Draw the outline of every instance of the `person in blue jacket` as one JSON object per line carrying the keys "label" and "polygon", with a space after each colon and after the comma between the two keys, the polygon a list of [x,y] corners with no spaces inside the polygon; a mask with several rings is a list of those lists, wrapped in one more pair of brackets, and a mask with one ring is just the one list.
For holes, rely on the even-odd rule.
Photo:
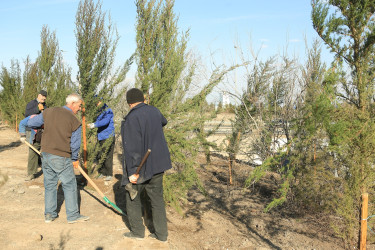
{"label": "person in blue jacket", "polygon": [[[26,133],[27,123],[31,116],[29,116],[20,121],[19,126],[20,141],[23,143],[27,140],[26,137]],[[31,144],[33,144],[33,140],[36,133],[35,130],[32,129],[31,131],[31,135],[28,142]]]}
{"label": "person in blue jacket", "polygon": [[[23,142],[28,141],[28,143],[32,145],[35,149],[40,150],[40,145],[43,128],[34,129],[30,129],[27,125],[28,120],[32,117],[37,115],[35,114],[32,115],[28,116],[19,122],[19,127],[20,141]],[[35,179],[38,175],[39,160],[40,157],[33,149],[29,148],[28,164],[27,169],[27,176],[25,180],[28,181]],[[30,131],[30,136],[27,136],[27,131]]]}
{"label": "person in blue jacket", "polygon": [[[99,163],[103,162],[98,170],[99,174],[98,178],[105,178],[106,181],[110,181],[112,179],[113,171],[113,157],[115,142],[115,131],[113,117],[113,111],[105,104],[99,109],[99,114],[97,117],[95,122],[87,124],[87,127],[91,129],[97,128],[97,138],[99,142],[100,148],[99,159]],[[102,103],[100,100],[96,106],[100,106]],[[104,163],[102,157],[105,157]]]}
{"label": "person in blue jacket", "polygon": [[[138,191],[138,195],[132,200],[128,191],[126,194],[126,209],[130,226],[130,232],[125,233],[123,237],[134,238],[144,238],[145,234],[145,228],[142,218],[142,202],[148,196],[151,202],[152,220],[154,231],[148,236],[163,241],[167,241],[168,234],[165,204],[163,197],[163,180],[164,172],[172,167],[171,163],[170,154],[164,134],[163,127],[167,124],[167,120],[157,108],[144,103],[144,99],[143,92],[136,88],[132,88],[126,94],[126,98],[130,108],[129,112],[121,123],[121,132],[123,151],[125,162],[123,165],[123,175],[121,185],[124,186],[130,182],[133,183],[132,188]],[[139,175],[136,175],[136,170],[148,149],[151,149],[151,153],[140,170]],[[147,196],[139,195],[146,190]]]}

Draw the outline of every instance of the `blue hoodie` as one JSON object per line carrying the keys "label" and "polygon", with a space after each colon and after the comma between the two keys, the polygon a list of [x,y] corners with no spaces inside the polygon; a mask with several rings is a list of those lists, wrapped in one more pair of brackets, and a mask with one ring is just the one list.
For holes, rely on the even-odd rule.
{"label": "blue hoodie", "polygon": [[110,109],[105,103],[101,109],[101,113],[98,116],[94,124],[98,129],[97,132],[98,139],[99,141],[107,139],[110,137],[115,135],[115,131],[113,117],[113,113],[111,109]]}

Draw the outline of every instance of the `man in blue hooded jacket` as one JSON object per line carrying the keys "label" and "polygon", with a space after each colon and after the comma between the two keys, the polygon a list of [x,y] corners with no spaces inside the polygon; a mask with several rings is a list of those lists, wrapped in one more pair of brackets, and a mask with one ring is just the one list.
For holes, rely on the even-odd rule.
{"label": "man in blue hooded jacket", "polygon": [[[130,232],[125,233],[124,236],[130,238],[144,238],[145,232],[145,228],[142,218],[141,201],[144,197],[140,195],[142,191],[146,191],[151,203],[152,220],[155,231],[148,236],[162,241],[166,241],[168,236],[167,223],[165,205],[163,197],[163,180],[164,172],[172,167],[169,151],[163,131],[163,127],[167,124],[167,120],[157,108],[144,103],[144,97],[142,91],[136,88],[132,88],[126,94],[127,101],[130,107],[130,111],[121,123],[121,131],[123,150],[125,161],[123,165],[123,176],[121,184],[123,186],[131,182],[133,189],[138,190],[138,195],[132,200],[128,192],[126,192],[126,206],[130,227]],[[148,149],[151,149],[151,153],[142,167],[138,175],[135,174],[137,168]]]}
{"label": "man in blue hooded jacket", "polygon": [[[97,137],[100,145],[99,162],[103,162],[98,170],[99,174],[98,178],[104,177],[106,181],[110,181],[112,179],[113,171],[113,157],[115,142],[115,131],[113,117],[114,116],[112,110],[105,104],[99,109],[99,114],[96,119],[94,123],[87,124],[87,128],[97,128]],[[96,106],[100,106],[102,103],[100,100]],[[104,158],[104,163],[103,160],[103,156]]]}

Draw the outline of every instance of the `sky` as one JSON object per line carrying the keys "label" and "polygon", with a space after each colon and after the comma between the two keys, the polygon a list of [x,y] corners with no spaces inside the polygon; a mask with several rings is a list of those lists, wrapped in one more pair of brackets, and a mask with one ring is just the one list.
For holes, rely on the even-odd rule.
{"label": "sky", "polygon": [[[251,48],[265,58],[287,51],[288,55],[297,56],[301,61],[305,60],[306,42],[309,47],[318,36],[312,26],[310,0],[175,0],[174,13],[179,16],[178,26],[181,32],[190,30],[190,35],[188,47],[197,54],[207,68],[211,70],[215,66],[224,64],[228,66],[240,61],[241,55],[249,54]],[[43,25],[47,25],[51,31],[55,31],[60,47],[63,52],[64,62],[73,68],[73,81],[76,77],[76,60],[75,15],[80,0],[0,0],[0,64],[9,68],[11,59],[16,59],[22,62],[29,55],[32,61],[37,57],[40,46],[40,35]],[[135,50],[135,27],[136,15],[135,0],[102,0],[102,10],[110,13],[112,22],[116,25],[120,38],[117,49],[116,62],[120,64],[130,57]],[[240,69],[230,81],[235,81],[237,90],[243,88],[244,81]],[[323,60],[329,63],[332,57],[323,45]],[[133,66],[127,77],[130,84],[134,81],[135,67]],[[214,90],[217,94],[224,88],[228,88],[228,84]],[[218,95],[215,95],[213,101],[217,101]]]}

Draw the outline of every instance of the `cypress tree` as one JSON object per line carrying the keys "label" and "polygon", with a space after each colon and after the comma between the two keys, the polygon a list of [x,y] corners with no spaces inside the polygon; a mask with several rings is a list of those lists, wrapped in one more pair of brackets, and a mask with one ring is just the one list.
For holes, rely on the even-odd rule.
{"label": "cypress tree", "polygon": [[[85,102],[85,115],[88,122],[94,122],[101,106],[97,106],[99,99],[94,96],[96,95],[101,98],[102,104],[106,103],[110,106],[116,104],[123,95],[125,88],[116,88],[119,84],[123,82],[132,62],[133,55],[120,66],[115,69],[115,54],[119,38],[116,28],[112,23],[110,16],[102,10],[102,2],[99,1],[95,4],[93,0],[81,0],[78,7],[76,15],[76,30],[75,28],[78,71],[77,79],[79,86],[79,91]],[[106,150],[95,146],[96,130],[88,130],[87,136],[89,142],[94,142],[88,144],[88,152],[90,165],[96,159],[99,150]]]}
{"label": "cypress tree", "polygon": [[28,102],[36,98],[38,93],[38,89],[40,89],[39,83],[40,83],[38,76],[38,64],[32,62],[29,56],[28,56],[25,61],[25,66],[23,74],[23,98],[25,101],[24,109]]}
{"label": "cypress tree", "polygon": [[199,131],[203,128],[204,121],[208,119],[209,115],[204,113],[202,108],[205,103],[205,98],[223,78],[225,74],[234,68],[219,68],[214,71],[208,83],[196,94],[191,94],[196,67],[196,62],[192,60],[187,50],[187,44],[190,32],[178,32],[178,19],[173,10],[174,0],[161,0],[157,1],[137,0],[136,4],[137,8],[137,20],[136,25],[137,35],[136,40],[137,44],[136,59],[138,66],[135,84],[150,96],[150,104],[159,108],[168,120],[168,124],[164,131],[170,149],[174,172],[165,178],[165,200],[179,209],[179,203],[186,192],[192,185],[200,185],[194,168],[195,164],[195,158],[202,143],[208,143]]}
{"label": "cypress tree", "polygon": [[[62,51],[60,50],[58,41],[56,36],[56,32],[51,32],[47,26],[43,26],[41,33],[41,49],[39,53],[38,57],[36,61],[37,71],[38,90],[42,89],[47,90],[48,94],[47,103],[49,107],[57,106],[61,106],[65,104],[65,99],[68,94],[71,93],[74,87],[71,78],[71,68],[66,66],[63,62]],[[35,92],[35,97],[37,94]]]}
{"label": "cypress tree", "polygon": [[330,122],[326,127],[331,149],[335,152],[335,156],[340,160],[339,175],[344,181],[342,190],[343,198],[336,211],[344,219],[343,237],[352,243],[355,237],[352,229],[358,225],[361,192],[368,192],[374,202],[374,189],[375,177],[373,169],[375,150],[374,98],[374,89],[375,69],[373,64],[375,48],[375,22],[374,18],[375,8],[375,2],[371,0],[350,1],[346,0],[332,1],[313,0],[312,5],[312,18],[314,29],[334,54],[338,62],[349,74],[345,74],[339,80],[336,95],[338,99],[334,112],[330,118]]}
{"label": "cypress tree", "polygon": [[18,123],[23,118],[24,108],[24,102],[22,98],[22,82],[21,71],[20,66],[18,60],[12,60],[11,62],[10,71],[3,66],[2,66],[0,74],[0,86],[3,88],[0,93],[1,100],[0,106],[1,110],[2,118],[10,123],[10,125],[15,126],[16,119]]}

